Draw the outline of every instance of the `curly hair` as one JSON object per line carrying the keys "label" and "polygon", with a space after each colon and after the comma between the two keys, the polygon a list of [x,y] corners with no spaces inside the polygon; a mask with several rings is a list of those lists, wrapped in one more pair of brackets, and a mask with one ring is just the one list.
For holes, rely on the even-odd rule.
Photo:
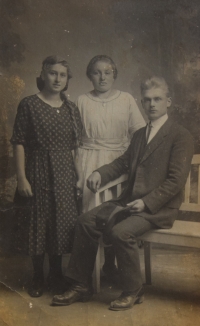
{"label": "curly hair", "polygon": [[[42,71],[47,71],[51,66],[56,64],[60,64],[65,67],[67,68],[67,83],[65,87],[62,91],[63,92],[67,90],[68,86],[68,82],[71,77],[72,79],[72,74],[68,63],[65,59],[56,55],[52,55],[45,58],[42,63]],[[41,91],[43,90],[45,84],[44,83],[43,79],[41,77],[41,73],[39,77],[37,77],[36,81],[38,89]]]}
{"label": "curly hair", "polygon": [[86,74],[89,79],[91,78],[91,75],[93,71],[93,66],[94,68],[95,63],[100,61],[107,62],[112,66],[113,74],[113,78],[115,79],[117,78],[118,70],[117,72],[117,67],[113,60],[109,56],[105,55],[98,55],[94,57],[90,60],[90,61],[88,65],[86,70]]}

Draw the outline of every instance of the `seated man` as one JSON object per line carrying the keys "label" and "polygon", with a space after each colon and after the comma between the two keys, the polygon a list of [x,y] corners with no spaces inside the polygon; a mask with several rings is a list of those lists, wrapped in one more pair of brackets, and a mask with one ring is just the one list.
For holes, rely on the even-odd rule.
{"label": "seated man", "polygon": [[110,229],[106,228],[107,237],[114,247],[116,254],[122,291],[121,296],[111,303],[109,310],[123,310],[131,308],[135,303],[141,303],[144,292],[142,284],[138,248],[136,238],[149,230],[157,228],[171,228],[177,216],[182,200],[182,192],[188,175],[193,154],[193,141],[189,132],[168,118],[167,111],[171,104],[168,86],[163,78],[153,77],[141,84],[142,105],[149,120],[146,128],[142,128],[135,133],[126,152],[111,163],[103,166],[93,173],[88,179],[88,187],[93,191],[97,191],[99,187],[103,185],[125,173],[129,173],[127,186],[117,200],[107,202],[80,216],[76,229],[74,244],[67,272],[67,276],[74,281],[71,286],[63,295],[54,296],[52,305],[69,305],[77,301],[87,301],[92,295],[91,279],[98,247],[98,238],[106,232],[97,223],[100,217],[115,217],[114,212],[123,213],[120,218],[118,217]]}

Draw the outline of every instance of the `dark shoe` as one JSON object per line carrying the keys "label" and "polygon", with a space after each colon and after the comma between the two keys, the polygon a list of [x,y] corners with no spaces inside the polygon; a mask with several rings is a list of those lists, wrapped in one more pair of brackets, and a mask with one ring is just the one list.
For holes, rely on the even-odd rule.
{"label": "dark shoe", "polygon": [[93,294],[93,290],[88,288],[81,284],[77,284],[72,286],[71,286],[69,290],[67,291],[62,295],[55,295],[53,298],[52,302],[52,306],[66,306],[78,301],[85,302],[89,301]]}
{"label": "dark shoe", "polygon": [[119,298],[112,302],[111,303],[109,309],[112,310],[117,311],[121,311],[125,310],[130,309],[135,305],[133,304],[139,304],[143,302],[144,298],[144,290],[142,286],[135,294],[131,294],[131,292],[122,292],[122,293]]}
{"label": "dark shoe", "polygon": [[113,264],[113,266],[108,268],[105,264],[104,264],[102,268],[103,273],[108,281],[109,281],[116,284],[119,283],[119,273],[118,269],[115,264],[114,266]]}
{"label": "dark shoe", "polygon": [[28,294],[32,297],[38,297],[42,296],[43,292],[44,283],[44,279],[43,278],[39,278],[33,277],[32,281],[28,289]]}

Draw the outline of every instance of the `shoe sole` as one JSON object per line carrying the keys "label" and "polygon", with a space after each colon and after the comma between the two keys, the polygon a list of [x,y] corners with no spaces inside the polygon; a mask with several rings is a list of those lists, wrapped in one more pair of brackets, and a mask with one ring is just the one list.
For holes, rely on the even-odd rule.
{"label": "shoe sole", "polygon": [[65,303],[57,302],[52,301],[51,306],[67,306],[72,304],[76,302],[84,302],[82,303],[87,302],[91,299],[91,296],[85,296],[77,300]]}
{"label": "shoe sole", "polygon": [[127,310],[133,308],[133,307],[135,304],[139,304],[143,303],[144,299],[144,296],[139,296],[141,297],[137,297],[135,301],[131,306],[122,308],[116,307],[109,307],[109,310],[118,311],[122,311]]}

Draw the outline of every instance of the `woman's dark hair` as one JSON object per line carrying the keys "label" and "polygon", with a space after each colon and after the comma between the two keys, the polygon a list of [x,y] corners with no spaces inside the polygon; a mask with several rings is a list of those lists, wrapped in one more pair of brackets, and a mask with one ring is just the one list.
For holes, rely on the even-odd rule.
{"label": "woman's dark hair", "polygon": [[117,77],[118,72],[117,69],[116,65],[113,60],[109,56],[105,55],[98,55],[94,57],[93,57],[90,61],[88,65],[86,70],[86,74],[89,79],[91,79],[91,75],[93,71],[93,68],[96,62],[102,61],[110,63],[111,67],[112,65],[113,74],[113,78],[116,79]]}
{"label": "woman's dark hair", "polygon": [[[42,71],[48,70],[51,66],[56,64],[60,64],[67,68],[67,76],[68,78],[67,83],[65,87],[62,91],[63,92],[67,90],[68,86],[68,82],[71,77],[72,79],[72,75],[68,62],[64,59],[58,56],[54,55],[50,56],[47,56],[49,57],[45,58],[42,64]],[[44,87],[44,82],[40,74],[40,77],[37,77],[36,81],[38,89],[39,89],[41,92]]]}

